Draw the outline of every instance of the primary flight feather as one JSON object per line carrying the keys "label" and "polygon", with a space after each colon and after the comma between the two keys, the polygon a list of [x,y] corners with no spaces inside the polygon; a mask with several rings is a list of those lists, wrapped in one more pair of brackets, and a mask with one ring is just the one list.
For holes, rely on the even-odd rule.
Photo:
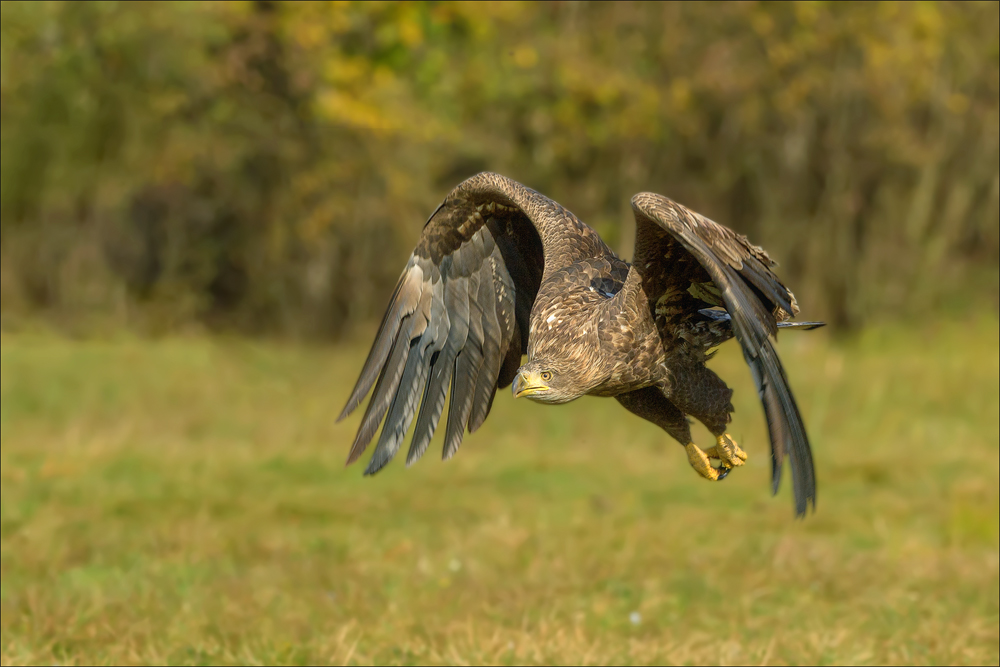
{"label": "primary flight feather", "polygon": [[[786,322],[799,311],[794,296],[771,271],[770,257],[746,238],[658,194],[642,193],[631,199],[637,226],[634,262],[621,260],[590,227],[552,200],[504,176],[483,172],[459,184],[431,216],[398,282],[361,374],[339,418],[349,415],[375,385],[347,460],[351,464],[363,453],[382,423],[382,431],[365,474],[375,474],[393,458],[416,417],[407,465],[422,456],[437,428],[450,392],[443,457],[455,454],[467,429],[475,432],[487,418],[497,389],[513,385],[514,395],[548,403],[564,403],[585,395],[615,397],[627,410],[658,425],[684,446],[691,466],[706,479],[721,480],[747,456],[725,431],[732,415],[731,390],[706,364],[710,349],[735,336],[751,369],[767,419],[771,442],[773,491],[777,491],[784,458],[790,459],[797,515],[815,505],[816,486],[812,456],[804,424],[771,339],[780,327],[814,328],[823,324]],[[688,416],[698,419],[716,436],[716,445],[704,451],[692,442]]]}

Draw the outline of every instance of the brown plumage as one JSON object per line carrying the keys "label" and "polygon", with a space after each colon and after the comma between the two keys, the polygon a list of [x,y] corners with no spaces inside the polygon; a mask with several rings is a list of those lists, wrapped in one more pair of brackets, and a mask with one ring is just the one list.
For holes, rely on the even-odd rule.
{"label": "brown plumage", "polygon": [[[631,199],[637,223],[636,253],[632,265],[616,256],[595,232],[556,202],[505,177],[484,172],[459,184],[430,217],[395,289],[368,358],[340,419],[351,413],[374,385],[374,390],[348,457],[349,464],[361,455],[384,419],[383,429],[365,474],[374,474],[394,457],[415,417],[417,421],[406,461],[409,466],[424,453],[437,427],[450,389],[451,400],[444,441],[444,459],[456,453],[467,428],[472,433],[485,422],[497,389],[514,383],[515,394],[550,403],[564,403],[584,395],[614,396],[626,409],[660,426],[683,445],[694,447],[707,466],[705,455],[692,443],[687,415],[697,418],[724,444],[726,424],[730,421],[732,390],[705,365],[709,350],[735,335],[751,368],[767,417],[772,446],[773,490],[777,491],[783,459],[790,456],[797,514],[804,514],[809,503],[815,503],[815,480],[808,436],[770,337],[782,326],[813,328],[821,323],[788,323],[798,310],[794,297],[769,269],[774,265],[765,252],[739,235],[658,194],[642,193]],[[724,461],[722,468],[695,468],[711,479],[722,479],[740,459],[707,453]]]}

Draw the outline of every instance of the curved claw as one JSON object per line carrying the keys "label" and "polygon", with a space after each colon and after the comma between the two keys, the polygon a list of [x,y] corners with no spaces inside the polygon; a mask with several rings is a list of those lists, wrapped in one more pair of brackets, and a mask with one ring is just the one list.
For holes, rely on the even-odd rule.
{"label": "curved claw", "polygon": [[720,460],[723,465],[731,468],[743,465],[747,461],[747,456],[746,452],[742,450],[729,434],[724,434],[717,437],[717,445],[705,450],[705,454],[710,458]]}
{"label": "curved claw", "polygon": [[718,468],[711,466],[708,454],[692,442],[685,446],[690,465],[703,477],[711,481],[719,481],[725,478],[729,473],[732,468],[724,462]]}

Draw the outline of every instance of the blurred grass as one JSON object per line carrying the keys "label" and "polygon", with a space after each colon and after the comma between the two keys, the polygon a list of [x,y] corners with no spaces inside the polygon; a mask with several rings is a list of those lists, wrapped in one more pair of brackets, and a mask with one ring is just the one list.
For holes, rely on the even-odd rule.
{"label": "blurred grass", "polygon": [[778,499],[770,499],[766,432],[747,371],[734,344],[725,346],[713,366],[737,389],[733,434],[750,454],[748,466],[717,486],[696,478],[673,441],[608,400],[586,399],[557,409],[499,396],[490,419],[446,465],[432,454],[408,471],[400,460],[373,479],[342,465],[358,418],[333,423],[360,366],[367,340],[328,349],[221,339],[74,341],[42,334],[2,337],[2,564],[2,663],[471,663],[998,664],[998,372],[997,320],[878,329],[848,341],[832,342],[821,333],[782,337],[782,353],[812,436],[820,484],[818,513],[794,522],[787,480]]}

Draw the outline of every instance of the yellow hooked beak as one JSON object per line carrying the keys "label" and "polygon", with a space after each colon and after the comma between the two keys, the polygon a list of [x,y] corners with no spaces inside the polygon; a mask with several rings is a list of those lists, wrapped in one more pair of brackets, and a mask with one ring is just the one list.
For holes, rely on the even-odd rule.
{"label": "yellow hooked beak", "polygon": [[512,387],[512,391],[515,398],[532,395],[549,389],[548,385],[542,380],[539,373],[525,372],[523,371],[518,373],[514,380]]}

